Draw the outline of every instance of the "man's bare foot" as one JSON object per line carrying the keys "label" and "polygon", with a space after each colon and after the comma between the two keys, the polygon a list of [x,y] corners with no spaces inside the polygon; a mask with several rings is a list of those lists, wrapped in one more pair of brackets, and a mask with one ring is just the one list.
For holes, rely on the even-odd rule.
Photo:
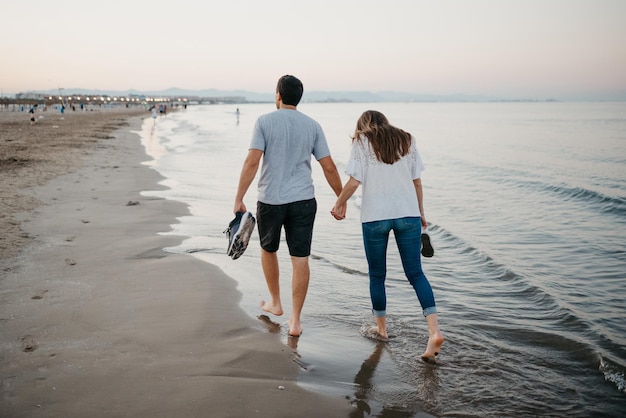
{"label": "man's bare foot", "polygon": [[421,358],[425,361],[430,362],[434,361],[435,357],[439,354],[440,348],[444,341],[444,338],[442,334],[438,332],[430,336],[428,342],[426,351],[422,354]]}
{"label": "man's bare foot", "polygon": [[288,335],[291,337],[300,337],[302,334],[303,330],[301,324],[298,322],[296,323],[290,319],[289,324],[289,328]]}
{"label": "man's bare foot", "polygon": [[276,316],[280,316],[283,315],[283,310],[281,305],[274,306],[271,302],[267,302],[262,300],[260,303],[260,309],[264,311],[272,314]]}

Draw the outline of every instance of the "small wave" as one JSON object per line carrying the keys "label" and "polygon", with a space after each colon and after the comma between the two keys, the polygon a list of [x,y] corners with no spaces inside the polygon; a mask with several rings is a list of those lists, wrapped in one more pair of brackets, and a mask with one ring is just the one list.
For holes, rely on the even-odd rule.
{"label": "small wave", "polygon": [[[599,205],[602,212],[619,216],[626,217],[626,198],[618,196],[610,196],[603,193],[576,186],[570,186],[565,184],[555,185],[539,181],[527,180],[529,176],[525,171],[467,164],[467,162],[461,162],[459,163],[472,168],[474,175],[479,175],[488,181],[494,181],[499,184],[510,185],[510,186],[536,190],[547,193],[555,194],[567,200],[574,200]],[[623,186],[618,182],[616,189],[618,192],[623,190]]]}
{"label": "small wave", "polygon": [[622,216],[626,215],[626,198],[608,196],[602,193],[578,187],[570,187],[562,185],[558,186],[550,185],[545,185],[543,188],[548,191],[553,192],[569,200],[580,200],[597,204],[602,205],[602,212],[611,213]]}
{"label": "small wave", "polygon": [[605,380],[614,384],[620,392],[626,393],[626,385],[624,375],[624,370],[619,370],[616,366],[609,364],[606,360],[601,357],[600,360],[599,370],[603,373]]}
{"label": "small wave", "polygon": [[189,254],[201,252],[208,253],[214,253],[216,252],[214,248],[208,249],[210,248],[189,248],[191,249],[187,249],[183,252],[187,253],[191,253]]}
{"label": "small wave", "polygon": [[183,133],[194,132],[199,131],[200,127],[199,125],[188,120],[181,119],[177,119],[178,125],[172,129],[173,132],[178,133]]}
{"label": "small wave", "polygon": [[529,181],[510,178],[504,176],[497,179],[497,183],[538,190],[541,192],[555,194],[569,201],[573,200],[598,205],[601,211],[608,214],[612,214],[623,217],[626,216],[626,198],[615,196],[611,196],[595,191],[576,186],[558,185],[547,184],[539,181]]}
{"label": "small wave", "polygon": [[[601,330],[597,328],[593,322],[585,319],[575,307],[569,306],[552,293],[550,287],[543,286],[532,279],[514,271],[459,237],[438,226],[431,226],[431,232],[437,235],[439,242],[451,248],[455,248],[458,253],[464,256],[464,264],[472,271],[480,272],[483,287],[488,288],[491,297],[510,307],[514,306],[525,305],[526,313],[525,318],[537,317],[550,327],[566,331],[569,339],[577,339],[587,345],[590,350],[603,349],[613,353],[620,352],[614,341]],[[466,298],[474,297],[480,300],[483,296],[480,289],[466,287],[456,282],[450,285],[456,284]],[[483,306],[483,310],[494,309],[496,313],[502,315],[501,306],[492,302],[491,307]],[[512,317],[508,319],[512,325],[518,321]],[[447,286],[449,294],[451,287]]]}
{"label": "small wave", "polygon": [[210,248],[185,248],[182,246],[178,246],[176,247],[170,247],[164,248],[165,251],[170,253],[177,254],[190,254],[199,253],[220,254],[224,254],[226,253],[224,249]]}
{"label": "small wave", "polygon": [[430,225],[429,228],[433,234],[437,234],[440,242],[452,248],[456,248],[459,253],[470,257],[474,265],[478,264],[484,266],[481,271],[489,272],[489,277],[497,278],[502,281],[520,283],[524,282],[524,278],[507,267],[499,263],[490,256],[458,236],[453,234],[442,227],[437,225]]}
{"label": "small wave", "polygon": [[315,254],[311,254],[310,258],[332,266],[345,273],[352,275],[358,275],[367,277],[369,273],[364,272],[344,266],[340,264],[334,262],[324,257]]}

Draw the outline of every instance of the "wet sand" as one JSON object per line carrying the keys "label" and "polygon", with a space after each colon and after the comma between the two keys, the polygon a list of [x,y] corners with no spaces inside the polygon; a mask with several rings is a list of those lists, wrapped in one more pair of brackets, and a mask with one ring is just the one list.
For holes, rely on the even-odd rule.
{"label": "wet sand", "polygon": [[347,399],[308,392],[295,383],[298,370],[293,351],[240,308],[237,283],[215,267],[189,255],[165,253],[162,248],[176,244],[182,237],[164,236],[177,217],[188,213],[183,203],[142,196],[141,191],[159,188],[160,175],[140,162],[148,159],[135,132],[149,112],[124,109],[99,112],[48,113],[32,127],[26,113],[0,112],[0,378],[0,417],[68,416],[103,416],[320,417],[344,417],[354,410]]}

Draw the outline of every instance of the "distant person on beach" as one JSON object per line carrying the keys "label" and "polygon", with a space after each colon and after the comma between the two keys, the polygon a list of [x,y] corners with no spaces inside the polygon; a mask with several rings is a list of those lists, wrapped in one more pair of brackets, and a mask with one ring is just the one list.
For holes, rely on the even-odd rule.
{"label": "distant person on beach", "polygon": [[28,112],[30,114],[31,114],[30,120],[30,124],[33,125],[36,123],[36,119],[34,113],[35,115],[35,107],[33,106],[32,105]]}
{"label": "distant person on beach", "polygon": [[262,162],[260,177],[258,182],[257,225],[260,238],[262,267],[270,295],[270,301],[261,301],[260,308],[267,313],[279,316],[283,314],[279,281],[279,266],[277,254],[283,228],[292,263],[292,312],[289,321],[289,336],[298,337],[302,334],[301,314],[308,288],[310,276],[309,264],[313,227],[317,209],[311,170],[311,155],[315,157],[321,166],[327,181],[337,196],[342,191],[341,179],[331,155],[324,133],[319,123],[297,110],[303,91],[303,85],[299,79],[291,75],[285,75],[278,80],[275,99],[277,110],[259,117],[255,124],[250,147],[241,172],[234,204],[234,212],[248,211],[243,200]]}
{"label": "distant person on beach", "polygon": [[421,173],[424,167],[413,136],[409,133],[390,124],[385,116],[378,111],[368,110],[358,119],[352,141],[351,154],[346,166],[346,173],[350,176],[331,211],[332,215],[338,220],[345,219],[347,201],[362,184],[361,217],[363,242],[369,269],[370,295],[376,326],[371,330],[378,339],[387,340],[385,279],[386,279],[387,248],[390,231],[394,232],[404,271],[416,293],[428,325],[429,337],[426,350],[421,357],[426,361],[432,361],[439,351],[444,339],[439,327],[434,295],[430,284],[422,270],[420,255],[422,240],[422,229],[427,227],[424,211]]}

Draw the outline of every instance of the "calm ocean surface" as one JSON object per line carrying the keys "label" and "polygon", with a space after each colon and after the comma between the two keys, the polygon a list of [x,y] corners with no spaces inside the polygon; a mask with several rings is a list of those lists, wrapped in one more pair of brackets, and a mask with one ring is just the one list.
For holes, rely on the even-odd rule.
{"label": "calm ocean surface", "polygon": [[[415,294],[403,275],[395,243],[390,239],[387,283],[389,332],[397,337],[382,345],[361,336],[361,327],[372,324],[366,268],[359,221],[359,191],[350,203],[347,219],[339,223],[329,213],[335,198],[317,163],[313,163],[318,205],[311,262],[311,282],[303,318],[304,335],[291,346],[301,367],[299,384],[311,390],[352,399],[357,407],[354,416],[411,417],[429,414],[440,416],[626,416],[626,103],[443,103],[301,104],[298,109],[320,121],[345,183],[344,167],[350,152],[350,137],[359,114],[370,108],[384,112],[391,123],[413,133],[427,169],[423,175],[426,214],[436,255],[422,262],[434,290],[445,342],[436,367],[420,361],[429,334]],[[144,123],[141,134],[148,153],[155,159],[147,163],[164,175],[169,189],[144,193],[188,203],[192,215],[181,217],[171,233],[188,237],[180,246],[167,250],[187,253],[219,266],[239,283],[241,307],[253,317],[259,316],[258,301],[268,297],[259,261],[258,236],[255,232],[245,256],[235,261],[227,257],[224,230],[233,216],[232,207],[240,171],[256,117],[275,109],[271,103],[243,105],[229,105],[195,106]],[[259,320],[259,329],[278,332],[288,345],[286,322],[290,312],[290,264],[284,242],[280,254],[285,316],[277,318],[280,332]],[[256,182],[244,201],[253,214],[256,207]]]}

